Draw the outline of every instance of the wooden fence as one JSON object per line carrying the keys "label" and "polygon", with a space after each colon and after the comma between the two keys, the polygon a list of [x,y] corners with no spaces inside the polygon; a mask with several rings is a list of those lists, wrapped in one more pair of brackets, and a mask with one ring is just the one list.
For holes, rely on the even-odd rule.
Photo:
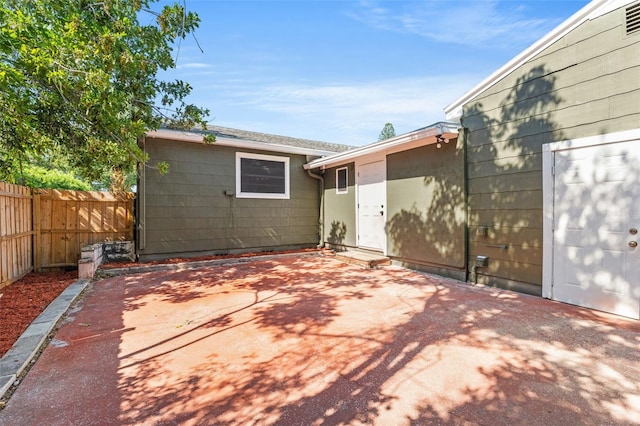
{"label": "wooden fence", "polygon": [[130,193],[116,197],[109,193],[42,189],[32,189],[4,183],[0,183],[0,287],[16,280],[32,270],[72,266],[76,266],[83,246],[102,241],[133,240],[134,210],[134,194]]}
{"label": "wooden fence", "polygon": [[33,245],[32,212],[32,197],[30,188],[0,182],[0,288],[21,278],[33,269],[33,257],[32,253]]}
{"label": "wooden fence", "polygon": [[82,246],[102,241],[133,240],[133,193],[118,198],[109,193],[99,192],[86,192],[66,190],[34,189],[33,193],[35,240],[40,242],[34,248],[34,266],[36,270],[47,267],[60,267],[77,265]]}

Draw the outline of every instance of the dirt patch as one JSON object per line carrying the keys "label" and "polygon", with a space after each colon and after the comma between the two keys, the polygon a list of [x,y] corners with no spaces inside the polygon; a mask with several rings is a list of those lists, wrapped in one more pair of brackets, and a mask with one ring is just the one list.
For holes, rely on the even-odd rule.
{"label": "dirt patch", "polygon": [[66,288],[77,279],[77,271],[62,272],[31,273],[12,284],[0,289],[0,330],[0,358],[4,355],[37,316]]}

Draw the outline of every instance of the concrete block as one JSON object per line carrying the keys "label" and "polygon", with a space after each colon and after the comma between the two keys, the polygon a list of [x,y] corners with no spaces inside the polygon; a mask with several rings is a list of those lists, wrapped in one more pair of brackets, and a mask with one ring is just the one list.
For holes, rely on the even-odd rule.
{"label": "concrete block", "polygon": [[93,278],[94,275],[97,268],[95,261],[93,259],[86,258],[78,260],[78,274],[79,278]]}
{"label": "concrete block", "polygon": [[81,259],[91,259],[95,261],[100,260],[103,256],[103,248],[102,243],[98,243],[82,247],[81,252]]}
{"label": "concrete block", "polygon": [[104,243],[104,257],[107,262],[120,261],[135,261],[135,252],[134,243],[131,241],[114,241]]}

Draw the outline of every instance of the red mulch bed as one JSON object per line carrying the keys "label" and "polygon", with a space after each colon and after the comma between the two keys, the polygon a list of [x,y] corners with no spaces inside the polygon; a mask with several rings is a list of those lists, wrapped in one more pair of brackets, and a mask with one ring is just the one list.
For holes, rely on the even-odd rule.
{"label": "red mulch bed", "polygon": [[64,272],[31,273],[8,286],[0,288],[0,358],[4,355],[36,317],[67,287],[76,280],[78,275],[77,271]]}

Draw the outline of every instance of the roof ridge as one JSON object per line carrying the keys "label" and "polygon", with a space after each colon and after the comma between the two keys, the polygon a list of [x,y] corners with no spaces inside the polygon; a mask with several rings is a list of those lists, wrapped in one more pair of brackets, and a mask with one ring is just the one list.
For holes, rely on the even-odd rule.
{"label": "roof ridge", "polygon": [[[244,130],[221,126],[207,125],[206,131],[200,127],[191,128],[188,132],[198,134],[214,134],[217,138],[234,139],[276,145],[292,146],[316,149],[321,149],[335,152],[339,152],[351,149],[353,146],[348,145],[309,139]],[[183,130],[162,126],[160,130],[177,131],[185,131]]]}

